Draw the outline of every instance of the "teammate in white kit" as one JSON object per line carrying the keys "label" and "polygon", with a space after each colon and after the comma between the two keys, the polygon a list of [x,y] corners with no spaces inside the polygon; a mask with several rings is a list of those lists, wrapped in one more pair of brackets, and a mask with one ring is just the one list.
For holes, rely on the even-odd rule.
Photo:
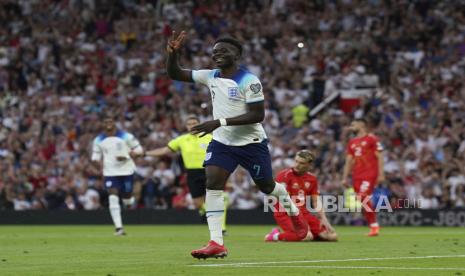
{"label": "teammate in white kit", "polygon": [[192,256],[196,258],[226,257],[228,252],[223,243],[221,223],[221,216],[224,211],[224,206],[222,192],[227,180],[239,164],[249,172],[254,181],[263,193],[277,197],[288,213],[297,229],[306,228],[305,222],[301,221],[297,207],[293,204],[284,186],[275,182],[272,175],[271,160],[267,145],[267,137],[261,123],[264,118],[264,96],[261,83],[257,77],[238,65],[243,50],[240,42],[233,38],[221,38],[216,41],[213,47],[212,58],[217,69],[211,70],[186,70],[179,67],[178,62],[179,50],[186,35],[183,30],[176,38],[174,31],[172,39],[168,41],[167,50],[168,54],[167,69],[169,76],[175,80],[199,83],[208,87],[211,93],[214,120],[205,122],[192,128],[192,133],[196,134],[201,133],[205,134],[213,132],[213,139],[207,149],[207,154],[204,163],[207,178],[206,189],[206,212],[211,238],[207,246],[191,252]]}
{"label": "teammate in white kit", "polygon": [[133,179],[136,166],[132,158],[138,155],[143,155],[144,151],[139,142],[133,135],[127,132],[117,129],[113,117],[109,115],[105,115],[103,119],[103,132],[94,139],[92,149],[92,155],[91,159],[103,168],[104,184],[108,191],[109,195],[109,208],[112,219],[116,229],[115,235],[120,236],[126,234],[123,228],[121,214],[121,209],[119,201],[119,196],[121,196],[123,204],[130,206],[134,204],[134,198],[132,195],[133,183]]}

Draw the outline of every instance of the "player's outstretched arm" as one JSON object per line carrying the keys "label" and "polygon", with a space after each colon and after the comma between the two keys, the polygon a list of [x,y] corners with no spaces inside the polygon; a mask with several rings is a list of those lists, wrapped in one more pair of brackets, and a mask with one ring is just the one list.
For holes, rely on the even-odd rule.
{"label": "player's outstretched arm", "polygon": [[326,216],[323,204],[321,198],[320,200],[320,195],[311,195],[311,201],[312,207],[316,212],[316,214],[322,225],[326,227],[327,230],[331,233],[335,232],[334,228],[331,225]]}
{"label": "player's outstretched arm", "polygon": [[168,55],[167,62],[167,72],[170,78],[174,80],[182,81],[187,82],[193,82],[192,75],[192,70],[183,69],[180,67],[178,62],[179,56],[179,51],[183,44],[183,42],[186,36],[186,32],[182,31],[177,37],[175,31],[173,31],[172,36],[168,41],[167,46],[167,51]]}
{"label": "player's outstretched arm", "polygon": [[[265,113],[264,100],[259,102],[247,104],[247,113],[235,117],[227,118],[222,118],[226,126],[235,125],[246,125],[250,124],[259,123],[263,121]],[[216,120],[208,121],[203,123],[196,126],[191,129],[191,133],[196,134],[202,133],[201,136],[203,136],[214,131],[214,130],[222,125],[220,119]]]}
{"label": "player's outstretched arm", "polygon": [[147,156],[157,157],[161,156],[166,155],[172,152],[169,147],[165,146],[166,147],[159,148],[152,150],[146,151],[145,154]]}

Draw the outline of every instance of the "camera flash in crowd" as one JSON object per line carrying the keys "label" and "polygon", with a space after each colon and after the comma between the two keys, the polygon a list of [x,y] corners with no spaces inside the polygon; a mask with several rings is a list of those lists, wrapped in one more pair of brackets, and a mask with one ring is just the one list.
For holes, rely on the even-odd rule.
{"label": "camera flash in crowd", "polygon": [[299,42],[297,45],[298,48],[303,48],[304,47],[304,43],[303,42]]}

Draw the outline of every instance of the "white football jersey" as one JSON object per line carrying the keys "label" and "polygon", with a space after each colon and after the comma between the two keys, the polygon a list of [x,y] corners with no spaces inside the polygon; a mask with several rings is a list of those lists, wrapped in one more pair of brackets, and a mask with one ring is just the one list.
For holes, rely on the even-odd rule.
{"label": "white football jersey", "polygon": [[[99,161],[103,159],[103,176],[119,176],[130,175],[134,173],[136,166],[129,154],[132,151],[142,154],[143,150],[138,140],[130,133],[118,130],[114,136],[106,136],[105,134],[101,134],[96,137],[93,142],[92,153],[91,159],[94,161]],[[125,161],[118,161],[116,157],[123,156],[127,158]]]}
{"label": "white football jersey", "polygon": [[[211,94],[213,110],[213,118],[215,119],[235,117],[247,113],[247,104],[262,101],[264,100],[264,96],[262,86],[259,80],[256,76],[244,69],[240,69],[232,79],[224,78],[220,77],[220,72],[217,68],[213,70],[192,70],[192,78],[194,82],[206,85],[209,89]],[[259,123],[245,125],[235,126],[222,126],[216,129],[213,133],[213,139],[226,145],[241,146],[253,143],[261,143],[267,136],[260,122]]]}

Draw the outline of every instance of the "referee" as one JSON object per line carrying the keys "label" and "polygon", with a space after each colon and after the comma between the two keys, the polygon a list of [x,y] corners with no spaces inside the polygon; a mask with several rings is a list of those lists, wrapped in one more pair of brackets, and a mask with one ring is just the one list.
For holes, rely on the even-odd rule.
{"label": "referee", "polygon": [[[180,152],[183,160],[184,166],[187,172],[187,183],[195,206],[203,217],[205,210],[204,206],[206,190],[206,181],[205,170],[203,165],[206,155],[207,148],[212,139],[212,134],[207,134],[202,137],[190,133],[191,129],[200,123],[198,117],[194,115],[189,115],[186,120],[185,124],[188,133],[179,136],[169,142],[167,146],[148,151],[144,154],[147,156],[158,157],[174,152]],[[223,219],[223,232],[225,229],[225,219]]]}

